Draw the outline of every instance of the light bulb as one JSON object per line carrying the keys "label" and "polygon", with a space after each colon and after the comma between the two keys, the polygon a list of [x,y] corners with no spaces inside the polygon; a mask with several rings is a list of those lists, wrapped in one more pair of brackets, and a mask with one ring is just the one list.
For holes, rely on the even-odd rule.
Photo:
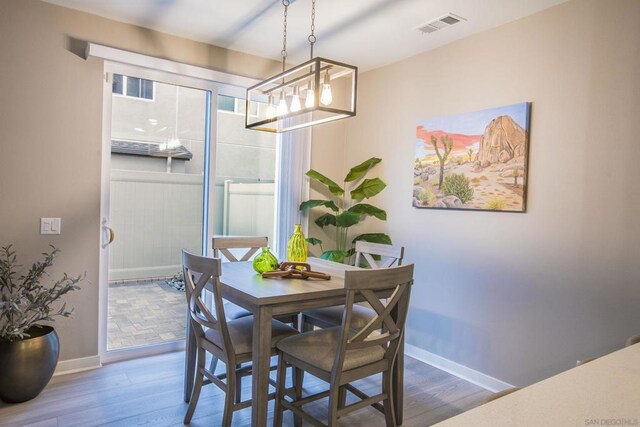
{"label": "light bulb", "polygon": [[306,108],[313,108],[315,104],[315,96],[314,91],[311,87],[311,85],[310,85],[306,92],[306,96],[305,105]]}
{"label": "light bulb", "polygon": [[295,112],[300,110],[301,108],[301,104],[299,96],[299,88],[296,86],[294,89],[294,93],[292,98],[291,100],[291,104],[290,106],[291,112]]}
{"label": "light bulb", "polygon": [[271,118],[275,116],[277,112],[276,108],[274,105],[273,100],[273,96],[269,94],[268,101],[268,106],[266,112],[266,116],[267,118]]}
{"label": "light bulb", "polygon": [[280,100],[277,109],[277,115],[280,116],[286,115],[289,112],[288,109],[286,101],[286,98],[283,91],[280,95]]}
{"label": "light bulb", "polygon": [[332,94],[329,76],[328,72],[326,72],[324,79],[322,91],[320,101],[323,105],[330,105],[333,99]]}

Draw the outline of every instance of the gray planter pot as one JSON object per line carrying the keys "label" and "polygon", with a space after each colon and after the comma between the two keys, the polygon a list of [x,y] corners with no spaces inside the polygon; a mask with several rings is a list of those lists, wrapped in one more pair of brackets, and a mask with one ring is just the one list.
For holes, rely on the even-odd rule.
{"label": "gray planter pot", "polygon": [[59,339],[54,329],[49,326],[31,327],[27,332],[31,337],[23,340],[12,342],[0,341],[0,399],[9,403],[19,403],[35,398],[44,388],[50,380],[56,367],[59,355]]}

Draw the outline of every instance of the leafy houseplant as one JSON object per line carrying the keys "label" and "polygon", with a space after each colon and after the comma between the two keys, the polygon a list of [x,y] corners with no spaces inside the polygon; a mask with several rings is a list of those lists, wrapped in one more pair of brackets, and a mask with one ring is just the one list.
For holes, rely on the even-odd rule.
{"label": "leafy houseplant", "polygon": [[85,277],[81,276],[70,277],[65,273],[62,278],[53,281],[49,287],[41,283],[48,270],[53,264],[54,259],[59,250],[52,246],[51,252],[41,254],[45,257],[36,262],[25,272],[19,272],[21,266],[17,264],[15,252],[10,245],[0,249],[0,398],[8,402],[22,402],[33,398],[39,394],[49,381],[57,364],[59,349],[58,337],[53,328],[41,323],[52,321],[58,316],[69,317],[71,313],[64,304],[57,310],[52,306],[66,294],[80,288],[76,285]]}
{"label": "leafy houseplant", "polygon": [[391,238],[385,233],[372,233],[360,234],[349,241],[348,236],[349,228],[361,222],[369,215],[384,221],[388,218],[385,211],[370,204],[361,202],[365,199],[369,199],[380,193],[387,185],[379,178],[364,178],[372,167],[380,163],[381,159],[373,157],[356,166],[352,167],[344,179],[342,187],[324,175],[312,169],[305,174],[326,187],[331,195],[331,200],[313,199],[301,203],[300,210],[304,211],[315,208],[325,208],[331,210],[316,219],[315,223],[322,228],[330,226],[335,227],[335,249],[327,250],[323,249],[321,240],[311,237],[306,240],[312,245],[319,245],[322,251],[321,258],[338,262],[343,262],[355,253],[353,245],[359,240],[377,243],[391,244]]}

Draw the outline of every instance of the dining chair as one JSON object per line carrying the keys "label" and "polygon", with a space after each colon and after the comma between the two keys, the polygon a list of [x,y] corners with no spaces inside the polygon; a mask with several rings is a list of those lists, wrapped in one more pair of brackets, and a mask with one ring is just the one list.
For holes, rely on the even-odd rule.
{"label": "dining chair", "polygon": [[[231,262],[249,261],[254,254],[262,247],[268,246],[268,238],[264,236],[212,236],[212,242],[213,254],[215,258],[222,258],[222,256]],[[246,250],[243,255],[234,254],[231,250],[233,249],[244,249]]]}
{"label": "dining chair", "polygon": [[[268,246],[268,237],[264,236],[212,236],[212,242],[213,256],[216,258],[225,259],[230,262],[248,261],[261,247]],[[225,302],[225,309],[226,314],[229,319],[235,319],[251,315],[251,312],[229,302]],[[233,253],[231,249],[244,249],[246,250],[242,256]]]}
{"label": "dining chair", "polygon": [[[254,254],[262,247],[268,246],[268,237],[264,236],[213,236],[212,241],[213,254],[215,258],[221,258],[222,256],[230,262],[240,262],[249,261]],[[251,315],[250,312],[239,307],[234,304],[227,302],[225,306],[230,313],[229,318],[234,319]],[[293,314],[277,316],[276,319],[284,323],[290,324],[297,327],[298,323],[298,313]],[[233,249],[242,249],[246,250],[243,255],[237,255],[232,252]]]}
{"label": "dining chair", "polygon": [[[222,426],[230,426],[233,412],[251,406],[251,399],[242,402],[236,390],[241,386],[241,378],[251,374],[251,364],[238,368],[243,363],[252,361],[253,315],[227,321],[221,290],[220,278],[222,266],[220,259],[196,256],[183,250],[182,255],[183,273],[191,327],[196,340],[196,376],[184,421],[185,425],[190,422],[195,410],[201,390],[203,385],[213,383],[225,392],[225,399]],[[297,330],[276,320],[272,320],[272,354],[276,354],[275,346],[280,339],[298,334]],[[226,364],[225,372],[217,375],[211,370],[206,368],[206,352]],[[208,282],[213,295],[213,307],[211,311],[203,299],[203,293]]]}
{"label": "dining chair", "polygon": [[[359,266],[363,264],[367,265],[372,269],[385,268],[402,265],[402,261],[404,256],[404,247],[398,246],[374,243],[362,241],[356,241],[356,249],[355,265]],[[316,309],[302,312],[301,318],[302,330],[307,331],[313,330],[314,327],[324,328],[333,327],[341,324],[344,310],[344,305]],[[357,327],[365,325],[375,314],[370,308],[365,305],[354,306],[352,323]]]}
{"label": "dining chair", "polygon": [[[392,399],[392,369],[404,332],[413,277],[414,265],[410,264],[386,269],[347,271],[345,275],[346,302],[341,326],[316,330],[285,338],[278,342],[277,347],[279,356],[274,417],[274,426],[282,426],[284,409],[291,410],[294,414],[316,426],[325,425],[303,409],[304,405],[329,396],[328,427],[335,427],[341,416],[370,405],[385,413],[386,426],[396,426],[396,421]],[[285,396],[285,379],[287,364],[307,372],[329,383],[329,390],[302,398],[293,398],[290,402]],[[382,392],[370,397],[350,383],[380,373],[382,374]],[[355,302],[362,299],[369,302],[375,315],[365,326],[357,327],[353,323]],[[345,397],[349,391],[360,400],[347,406]],[[302,387],[303,375],[293,377],[294,387]]]}

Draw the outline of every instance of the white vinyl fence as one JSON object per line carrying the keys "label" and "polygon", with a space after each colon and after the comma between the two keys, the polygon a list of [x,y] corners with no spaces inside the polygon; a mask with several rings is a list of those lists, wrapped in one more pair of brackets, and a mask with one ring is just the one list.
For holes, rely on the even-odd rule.
{"label": "white vinyl fence", "polygon": [[111,170],[111,189],[110,218],[111,226],[115,231],[115,239],[111,246],[109,273],[110,280],[125,280],[173,276],[180,271],[180,252],[182,248],[200,254],[202,222],[202,185],[203,177],[199,175],[117,170]]}
{"label": "white vinyl fence", "polygon": [[223,219],[222,230],[224,235],[257,236],[267,236],[269,241],[273,243],[274,217],[274,198],[275,184],[262,182],[246,183],[240,183],[227,180],[224,185],[223,212]]}
{"label": "white vinyl fence", "polygon": [[[115,238],[110,247],[109,280],[117,281],[174,276],[180,271],[180,253],[182,248],[200,254],[202,222],[202,175],[116,170],[111,171],[111,189],[110,216],[111,226],[115,231]],[[273,243],[274,215],[274,183],[240,183],[229,180],[222,186],[216,186],[216,204],[214,211],[215,233],[231,235],[264,235]]]}

